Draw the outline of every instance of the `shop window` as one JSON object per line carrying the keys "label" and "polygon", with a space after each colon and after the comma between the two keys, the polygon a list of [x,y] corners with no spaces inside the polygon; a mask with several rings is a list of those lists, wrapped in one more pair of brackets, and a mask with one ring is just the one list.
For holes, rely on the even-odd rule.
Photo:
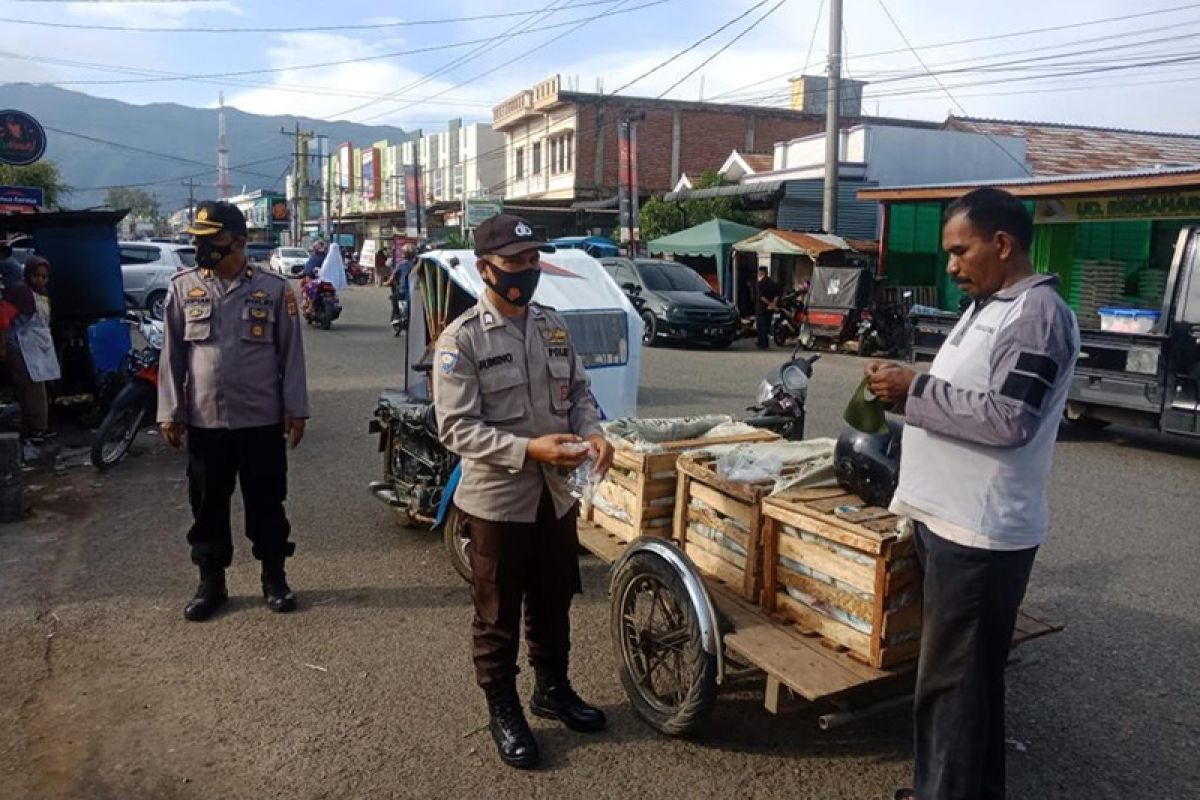
{"label": "shop window", "polygon": [[536,175],[541,173],[542,169],[542,143],[539,142],[532,145],[532,159],[531,174]]}
{"label": "shop window", "polygon": [[514,157],[514,168],[513,173],[516,180],[522,180],[525,176],[525,147],[520,147],[515,150]]}

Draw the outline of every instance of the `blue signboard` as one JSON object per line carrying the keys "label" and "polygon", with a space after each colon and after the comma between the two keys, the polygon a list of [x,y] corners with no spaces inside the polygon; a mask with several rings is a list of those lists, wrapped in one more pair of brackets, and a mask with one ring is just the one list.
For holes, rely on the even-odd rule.
{"label": "blue signboard", "polygon": [[38,207],[44,205],[44,189],[36,187],[0,186],[0,212],[17,211],[36,211]]}
{"label": "blue signboard", "polygon": [[0,111],[0,163],[18,166],[30,165],[40,160],[46,151],[46,134],[41,125],[31,116],[18,110],[9,109]]}

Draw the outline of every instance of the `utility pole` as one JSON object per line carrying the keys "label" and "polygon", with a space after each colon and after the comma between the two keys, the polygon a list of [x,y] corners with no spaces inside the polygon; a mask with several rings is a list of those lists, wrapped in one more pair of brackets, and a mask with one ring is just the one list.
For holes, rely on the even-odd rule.
{"label": "utility pole", "polygon": [[840,161],[840,79],[842,55],[842,0],[830,0],[830,27],[827,75],[826,122],[825,128],[826,144],[822,226],[826,233],[833,234],[837,226],[839,165]]}
{"label": "utility pole", "polygon": [[188,214],[189,222],[194,217],[195,209],[194,189],[199,185],[195,183],[193,179],[190,178],[186,181],[181,182],[182,186],[188,189]]}
{"label": "utility pole", "polygon": [[307,219],[308,205],[308,174],[307,153],[308,141],[316,136],[313,131],[302,131],[297,120],[293,132],[281,127],[280,134],[294,139],[293,189],[293,196],[291,204],[291,218],[290,231],[293,246],[298,245],[302,238],[303,224]]}

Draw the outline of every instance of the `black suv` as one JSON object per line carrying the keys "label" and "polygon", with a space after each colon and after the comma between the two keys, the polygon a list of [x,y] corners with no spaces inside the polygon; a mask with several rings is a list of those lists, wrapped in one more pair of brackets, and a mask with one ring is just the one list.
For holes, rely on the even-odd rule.
{"label": "black suv", "polygon": [[672,340],[687,343],[705,343],[717,348],[727,348],[738,335],[740,321],[735,307],[712,289],[700,275],[688,266],[668,261],[649,259],[603,258],[601,263],[639,310],[645,325],[643,342],[651,346],[660,340]]}

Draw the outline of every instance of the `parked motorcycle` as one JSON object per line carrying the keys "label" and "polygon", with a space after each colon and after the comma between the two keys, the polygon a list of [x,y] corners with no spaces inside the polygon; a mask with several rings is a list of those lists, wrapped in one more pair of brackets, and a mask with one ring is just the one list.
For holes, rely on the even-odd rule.
{"label": "parked motorcycle", "polygon": [[327,281],[309,281],[304,288],[305,303],[303,305],[303,314],[307,323],[317,325],[324,330],[329,330],[333,321],[340,316],[342,309],[338,294],[333,284]]}
{"label": "parked motorcycle", "polygon": [[441,525],[444,540],[454,567],[465,580],[471,580],[467,550],[470,541],[463,536],[460,512],[451,502],[460,474],[458,457],[443,446],[438,438],[437,420],[433,404],[398,390],[384,392],[380,397],[369,431],[379,435],[379,449],[384,455],[384,480],[369,483],[369,491],[395,510],[404,525],[434,529]]}
{"label": "parked motorcycle", "polygon": [[156,413],[158,389],[158,369],[164,334],[163,323],[139,314],[130,316],[127,323],[138,328],[146,343],[145,347],[131,351],[125,358],[120,372],[126,376],[126,382],[114,399],[94,438],[90,456],[92,464],[98,469],[105,470],[119,463],[128,452],[137,434],[148,421],[153,421]]}
{"label": "parked motorcycle", "polygon": [[912,292],[906,290],[903,294],[903,303],[878,306],[871,310],[861,312],[857,330],[858,352],[861,356],[907,357],[911,347],[912,337],[910,317],[910,300]]}
{"label": "parked motorcycle", "polygon": [[753,415],[742,421],[751,426],[773,431],[786,440],[797,441],[804,439],[807,391],[811,380],[813,365],[819,359],[819,355],[806,358],[797,355],[799,343],[788,361],[768,373],[760,384],[755,405],[747,408]]}
{"label": "parked motorcycle", "polygon": [[800,295],[794,292],[789,292],[780,296],[776,302],[776,306],[772,314],[770,329],[771,336],[776,345],[781,347],[786,346],[788,342],[799,335],[800,328],[798,320],[800,315]]}

